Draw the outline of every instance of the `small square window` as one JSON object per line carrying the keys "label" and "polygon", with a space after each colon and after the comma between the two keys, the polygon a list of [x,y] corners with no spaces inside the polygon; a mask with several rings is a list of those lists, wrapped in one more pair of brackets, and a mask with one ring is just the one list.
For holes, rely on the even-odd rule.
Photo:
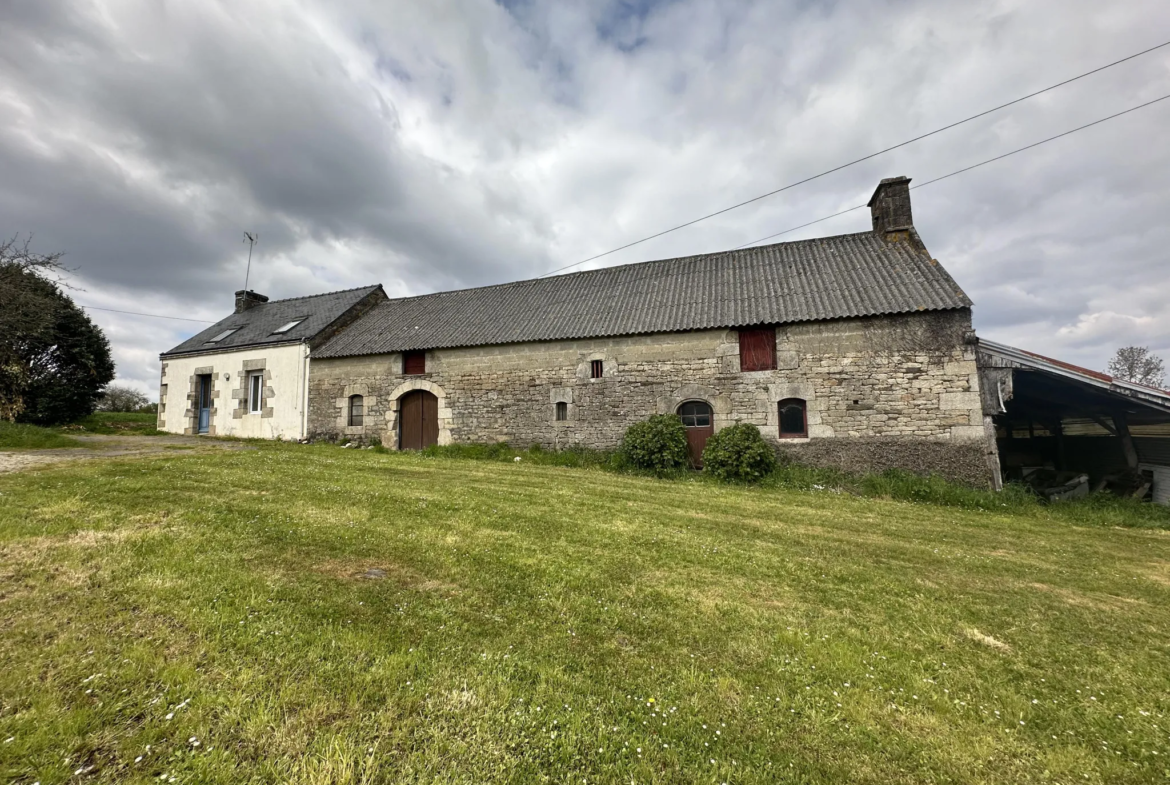
{"label": "small square window", "polygon": [[403,353],[403,373],[406,375],[420,375],[426,373],[426,355],[425,351],[409,351]]}
{"label": "small square window", "polygon": [[263,409],[263,372],[252,372],[248,374],[248,409],[249,413],[260,413]]}
{"label": "small square window", "polygon": [[555,406],[555,418],[557,422],[567,421],[567,402],[557,402]]}
{"label": "small square window", "polygon": [[603,378],[604,365],[602,360],[591,360],[591,378]]}

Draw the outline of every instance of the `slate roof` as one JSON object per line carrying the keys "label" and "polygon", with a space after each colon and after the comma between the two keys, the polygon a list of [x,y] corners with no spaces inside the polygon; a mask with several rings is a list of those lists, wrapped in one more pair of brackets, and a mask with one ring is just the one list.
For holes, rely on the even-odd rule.
{"label": "slate roof", "polygon": [[[380,289],[380,285],[369,286],[303,297],[272,301],[257,305],[241,313],[234,313],[164,353],[162,357],[242,348],[260,345],[298,342],[311,339],[370,294]],[[298,317],[305,319],[286,333],[272,335],[273,331]],[[230,335],[217,343],[208,343],[209,339],[231,328],[238,328]]]}
{"label": "slate roof", "polygon": [[340,357],[400,351],[751,326],[969,307],[972,303],[948,273],[913,241],[889,242],[873,232],[859,233],[614,267],[512,283],[384,301],[313,352],[313,357]]}

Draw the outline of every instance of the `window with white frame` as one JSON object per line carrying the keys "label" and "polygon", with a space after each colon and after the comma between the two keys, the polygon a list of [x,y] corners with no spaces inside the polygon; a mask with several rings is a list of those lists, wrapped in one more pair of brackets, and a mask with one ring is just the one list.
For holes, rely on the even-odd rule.
{"label": "window with white frame", "polygon": [[263,372],[258,371],[249,373],[248,378],[248,413],[261,413],[263,408]]}

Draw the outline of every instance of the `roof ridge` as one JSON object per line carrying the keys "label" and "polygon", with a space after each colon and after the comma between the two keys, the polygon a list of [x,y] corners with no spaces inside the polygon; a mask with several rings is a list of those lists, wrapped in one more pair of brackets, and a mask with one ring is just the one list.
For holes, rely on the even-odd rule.
{"label": "roof ridge", "polygon": [[404,301],[470,292],[533,284],[541,281],[557,279],[566,279],[629,268],[729,255],[769,248],[835,240],[842,238],[874,234],[871,229],[865,231],[754,246],[676,257],[647,260],[580,271],[555,276],[547,274],[533,278],[522,279],[486,285],[436,291],[423,294],[389,298],[379,305],[383,306]]}
{"label": "roof ridge", "polygon": [[364,289],[375,289],[382,286],[379,282],[378,284],[368,285],[333,291],[301,296],[289,297],[276,300],[269,300],[257,305],[271,305],[279,303],[285,303],[294,300],[303,300],[358,291]]}

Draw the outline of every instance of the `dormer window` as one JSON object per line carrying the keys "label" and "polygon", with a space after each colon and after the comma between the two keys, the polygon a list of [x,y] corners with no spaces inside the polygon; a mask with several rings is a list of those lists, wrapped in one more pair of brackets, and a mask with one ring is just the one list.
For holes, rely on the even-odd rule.
{"label": "dormer window", "polygon": [[209,344],[217,343],[227,338],[240,328],[232,328],[225,330],[206,341]]}
{"label": "dormer window", "polygon": [[305,317],[302,317],[288,322],[282,325],[271,333],[273,335],[283,334],[288,332],[299,324],[304,321]]}

